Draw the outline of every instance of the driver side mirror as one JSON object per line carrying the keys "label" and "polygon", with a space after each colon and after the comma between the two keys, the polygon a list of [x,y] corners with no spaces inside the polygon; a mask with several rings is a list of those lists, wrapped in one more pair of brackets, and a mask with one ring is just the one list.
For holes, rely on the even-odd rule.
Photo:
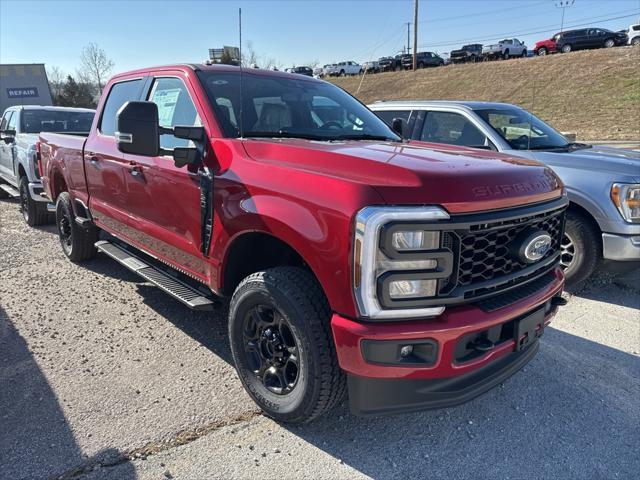
{"label": "driver side mirror", "polygon": [[392,125],[391,127],[393,131],[402,137],[404,137],[404,129],[405,123],[404,119],[400,118],[394,118],[392,121]]}
{"label": "driver side mirror", "polygon": [[[154,102],[142,101],[129,101],[122,106],[118,112],[116,119],[117,129],[115,133],[118,150],[124,153],[147,156],[171,155],[177,167],[181,168],[186,165],[200,166],[202,164],[203,142],[205,135],[204,126],[176,126],[172,128],[167,128],[159,126],[158,106]],[[160,136],[164,134],[172,135],[178,138],[187,139],[199,144],[198,148],[190,147],[177,147],[171,150],[160,148]]]}
{"label": "driver side mirror", "polygon": [[5,131],[0,131],[0,134],[2,134],[2,140],[7,144],[13,143],[15,139],[16,131],[14,130],[3,130]]}
{"label": "driver side mirror", "polygon": [[146,156],[158,156],[160,153],[160,146],[159,142],[160,132],[158,112],[157,104],[151,102],[129,101],[123,105],[117,113],[117,130],[115,134],[118,150],[124,153]]}

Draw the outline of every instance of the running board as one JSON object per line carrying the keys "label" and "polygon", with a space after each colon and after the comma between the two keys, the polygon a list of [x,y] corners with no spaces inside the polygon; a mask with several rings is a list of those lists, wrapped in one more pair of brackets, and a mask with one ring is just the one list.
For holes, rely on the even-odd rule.
{"label": "running board", "polygon": [[196,310],[212,310],[215,303],[213,299],[187,284],[176,278],[155,268],[142,259],[116,244],[108,241],[99,241],[95,243],[97,249],[117,261],[124,266],[167,293],[190,308]]}
{"label": "running board", "polygon": [[0,183],[0,188],[12,197],[18,197],[20,196],[20,192],[16,189],[10,185],[4,183]]}

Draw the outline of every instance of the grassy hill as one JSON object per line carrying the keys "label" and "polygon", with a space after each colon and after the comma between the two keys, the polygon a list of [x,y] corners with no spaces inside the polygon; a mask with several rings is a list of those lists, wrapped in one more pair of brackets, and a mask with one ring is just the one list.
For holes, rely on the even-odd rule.
{"label": "grassy hill", "polygon": [[422,70],[394,72],[365,76],[363,81],[358,77],[331,79],[334,83],[342,87],[367,104],[377,100],[430,99],[457,99],[505,102],[516,104],[531,111],[560,131],[577,133],[578,140],[640,140],[640,46],[576,52],[532,58],[449,66]]}

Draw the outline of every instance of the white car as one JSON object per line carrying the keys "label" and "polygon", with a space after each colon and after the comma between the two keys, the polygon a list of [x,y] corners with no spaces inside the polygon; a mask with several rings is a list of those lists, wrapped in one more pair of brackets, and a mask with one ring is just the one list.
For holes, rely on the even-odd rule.
{"label": "white car", "polygon": [[626,33],[627,33],[628,39],[628,44],[631,45],[640,45],[640,24],[633,24],[635,25],[630,25]]}
{"label": "white car", "polygon": [[336,64],[332,64],[324,73],[330,76],[335,76],[358,75],[363,73],[363,67],[359,64],[353,61],[344,61]]}
{"label": "white car", "polygon": [[482,54],[485,58],[494,59],[498,58],[507,59],[517,57],[527,57],[527,48],[524,43],[517,39],[504,39],[496,44],[488,45],[484,45],[482,49]]}

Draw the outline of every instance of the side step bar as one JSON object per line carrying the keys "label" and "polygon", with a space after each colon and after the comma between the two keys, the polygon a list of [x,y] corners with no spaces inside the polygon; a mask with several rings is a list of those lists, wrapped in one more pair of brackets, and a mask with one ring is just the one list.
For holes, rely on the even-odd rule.
{"label": "side step bar", "polygon": [[4,183],[0,183],[0,188],[12,197],[18,197],[20,196],[20,192],[12,186]]}
{"label": "side step bar", "polygon": [[99,241],[95,243],[97,249],[117,261],[124,266],[167,293],[190,308],[196,310],[212,310],[215,303],[212,297],[206,295],[189,285],[153,267],[144,260],[118,245],[109,241]]}

